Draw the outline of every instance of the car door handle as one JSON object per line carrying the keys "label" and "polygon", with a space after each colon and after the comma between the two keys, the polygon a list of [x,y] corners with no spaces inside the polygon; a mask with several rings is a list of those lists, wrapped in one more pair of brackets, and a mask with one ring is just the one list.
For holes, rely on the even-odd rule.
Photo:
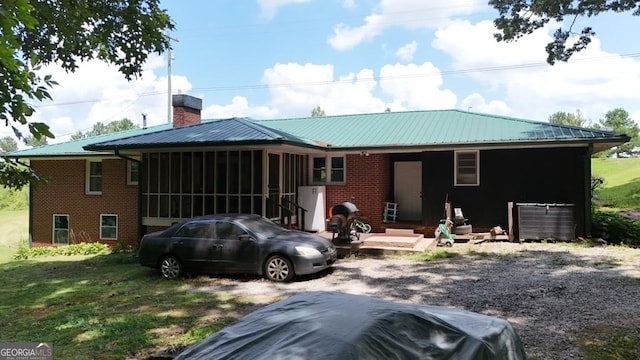
{"label": "car door handle", "polygon": [[223,248],[223,245],[221,244],[215,244],[213,245],[212,246],[212,247],[217,248]]}
{"label": "car door handle", "polygon": [[174,245],[176,246],[180,246],[184,245],[184,242],[182,241],[177,241],[179,242],[175,242]]}

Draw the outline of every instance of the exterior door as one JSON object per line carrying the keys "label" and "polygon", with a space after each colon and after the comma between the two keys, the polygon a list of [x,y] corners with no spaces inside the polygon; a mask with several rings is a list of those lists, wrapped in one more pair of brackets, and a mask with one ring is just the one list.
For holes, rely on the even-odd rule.
{"label": "exterior door", "polygon": [[399,221],[420,221],[422,217],[422,163],[419,161],[398,161],[394,163],[394,195],[395,201],[398,205],[398,215],[397,217]]}
{"label": "exterior door", "polygon": [[269,153],[268,156],[268,179],[267,177],[268,185],[268,199],[266,208],[267,212],[266,217],[272,219],[280,218],[280,208],[276,205],[280,203],[281,190],[280,181],[280,166],[281,154]]}
{"label": "exterior door", "polygon": [[214,266],[212,262],[217,249],[212,238],[212,228],[210,222],[206,222],[194,221],[196,222],[187,223],[176,232],[172,244],[173,250],[184,263],[189,268],[197,270],[209,270]]}
{"label": "exterior door", "polygon": [[248,233],[237,225],[226,221],[217,221],[215,224],[215,242],[216,251],[214,259],[214,264],[216,272],[241,272],[243,271],[254,272],[258,264],[258,245],[255,240],[248,237]]}

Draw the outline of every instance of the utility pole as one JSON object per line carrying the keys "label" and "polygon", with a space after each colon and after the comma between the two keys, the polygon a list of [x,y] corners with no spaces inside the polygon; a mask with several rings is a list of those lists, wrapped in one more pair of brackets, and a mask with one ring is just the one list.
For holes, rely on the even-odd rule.
{"label": "utility pole", "polygon": [[173,56],[173,51],[171,45],[171,41],[178,42],[178,40],[172,37],[165,33],[164,35],[169,42],[168,52],[167,65],[167,81],[168,85],[167,106],[167,123],[172,124],[172,97],[171,74],[171,64]]}

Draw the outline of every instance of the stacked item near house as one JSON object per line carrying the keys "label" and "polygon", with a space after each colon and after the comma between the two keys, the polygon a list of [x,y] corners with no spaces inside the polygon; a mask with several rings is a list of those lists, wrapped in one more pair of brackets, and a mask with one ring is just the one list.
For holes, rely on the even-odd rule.
{"label": "stacked item near house", "polygon": [[338,253],[338,257],[347,257],[353,255],[358,256],[363,241],[359,239],[359,235],[355,229],[353,229],[353,221],[356,215],[359,210],[352,202],[344,202],[343,203],[333,206],[330,212],[329,227],[333,234],[332,237],[332,241],[335,246]]}

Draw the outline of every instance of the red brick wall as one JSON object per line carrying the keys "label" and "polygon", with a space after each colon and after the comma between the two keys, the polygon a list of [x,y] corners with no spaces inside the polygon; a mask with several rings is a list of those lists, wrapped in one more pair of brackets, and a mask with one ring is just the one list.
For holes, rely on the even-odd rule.
{"label": "red brick wall", "polygon": [[349,201],[355,204],[371,226],[373,232],[383,232],[382,217],[384,207],[384,203],[392,200],[388,198],[390,193],[391,179],[390,159],[388,154],[373,154],[366,156],[357,154],[346,156],[346,185],[327,185],[326,189],[327,205],[327,212],[330,207],[334,205],[345,201]]}
{"label": "red brick wall", "polygon": [[[47,184],[39,184],[32,188],[32,198],[31,202],[32,212],[32,240],[35,246],[52,243],[52,223],[54,214],[69,214],[70,238],[70,243],[79,242],[93,242],[97,241],[113,245],[120,243],[133,245],[137,244],[138,218],[138,193],[137,186],[127,185],[126,178],[126,167],[127,161],[122,159],[102,160],[102,195],[85,195],[85,169],[88,163],[84,160],[32,160],[31,165],[38,175],[51,179]],[[99,240],[100,214],[118,214],[118,240]]]}
{"label": "red brick wall", "polygon": [[173,127],[175,128],[190,125],[199,124],[201,120],[201,112],[200,110],[184,107],[173,107]]}

